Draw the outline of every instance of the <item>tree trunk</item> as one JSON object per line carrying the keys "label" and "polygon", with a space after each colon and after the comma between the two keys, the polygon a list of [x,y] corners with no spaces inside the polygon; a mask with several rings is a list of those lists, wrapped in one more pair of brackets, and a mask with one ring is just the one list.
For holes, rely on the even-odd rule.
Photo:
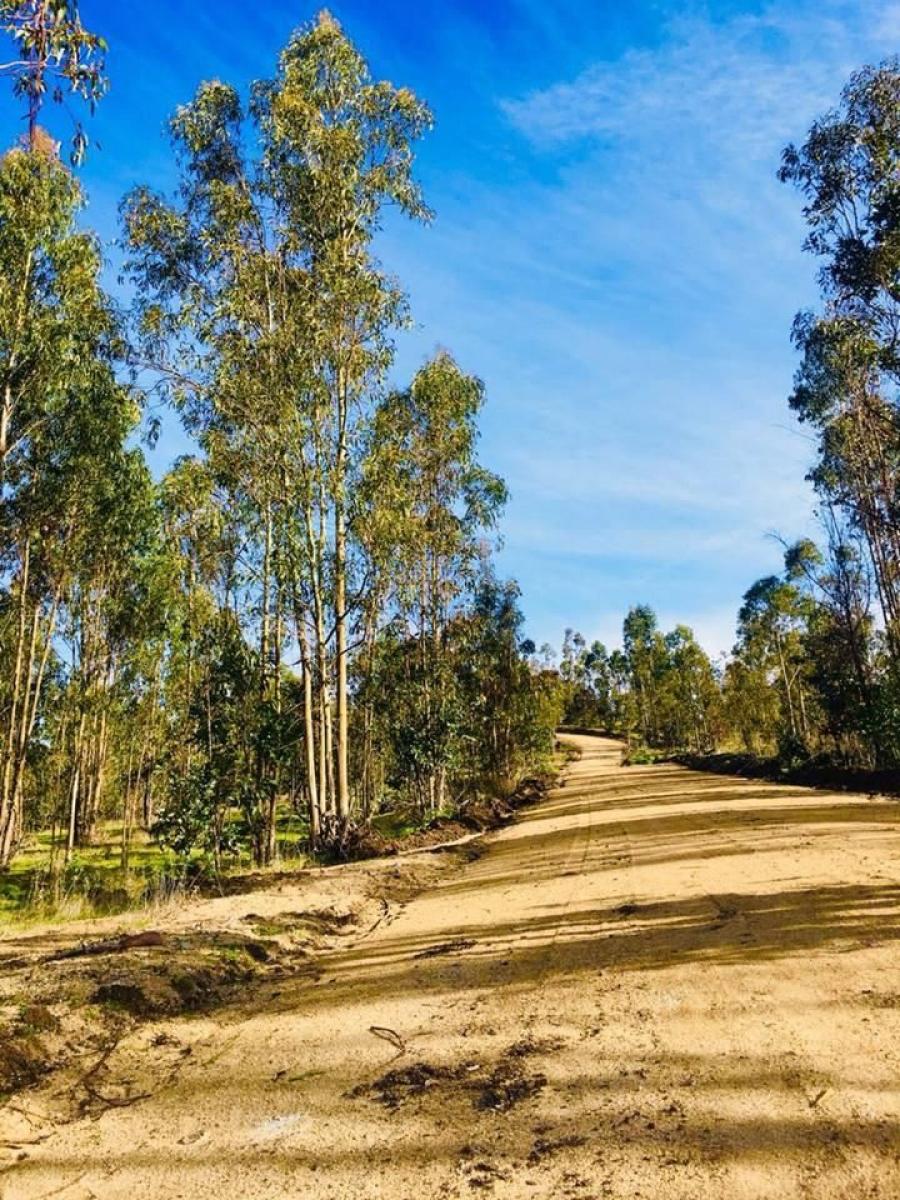
{"label": "tree trunk", "polygon": [[306,616],[295,603],[295,618],[300,646],[303,671],[304,734],[310,833],[311,844],[315,847],[319,839],[321,826],[319,800],[319,791],[316,767],[316,756],[313,701],[312,665],[310,656],[308,632],[306,626]]}
{"label": "tree trunk", "polygon": [[346,519],[345,514],[346,430],[346,396],[342,373],[339,384],[339,437],[334,515],[335,529],[335,573],[334,588],[336,652],[337,729],[335,739],[336,767],[336,810],[339,823],[346,824],[350,815],[350,797],[348,763],[349,716],[348,711],[348,651],[346,597]]}

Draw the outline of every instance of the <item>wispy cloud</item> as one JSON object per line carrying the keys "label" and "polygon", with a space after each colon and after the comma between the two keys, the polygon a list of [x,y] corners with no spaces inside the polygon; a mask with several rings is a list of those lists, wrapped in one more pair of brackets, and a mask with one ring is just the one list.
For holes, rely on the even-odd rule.
{"label": "wispy cloud", "polygon": [[[597,62],[572,81],[564,81],[521,98],[502,101],[502,107],[518,128],[537,144],[547,146],[588,138],[635,142],[656,138],[657,158],[667,157],[674,137],[689,136],[698,159],[714,146],[731,158],[768,159],[779,140],[796,128],[798,114],[815,111],[834,101],[833,74],[854,67],[857,50],[871,47],[871,39],[857,35],[858,24],[845,18],[863,12],[860,6],[789,6],[781,4],[754,15],[746,14],[718,24],[698,17],[676,17],[669,22],[660,47],[630,50],[617,60]],[[898,18],[898,6],[892,5],[875,14],[869,32],[879,35]]]}
{"label": "wispy cloud", "polygon": [[[549,637],[553,620],[581,623],[589,634],[603,612],[643,598],[698,624],[725,649],[741,594],[756,576],[776,568],[780,553],[764,536],[772,528],[791,536],[809,528],[813,496],[803,477],[813,449],[793,425],[785,401],[794,365],[787,334],[794,311],[815,299],[814,265],[800,253],[803,232],[797,197],[775,179],[781,149],[835,102],[850,71],[893,52],[888,36],[900,30],[900,5],[825,2],[777,4],[725,20],[675,15],[650,44],[597,60],[575,77],[498,101],[524,156],[511,186],[468,180],[443,210],[436,237],[446,239],[433,319],[455,313],[462,326],[447,336],[484,364],[494,402],[485,439],[512,486],[505,558],[537,602],[536,632]],[[560,591],[545,586],[552,558]]]}

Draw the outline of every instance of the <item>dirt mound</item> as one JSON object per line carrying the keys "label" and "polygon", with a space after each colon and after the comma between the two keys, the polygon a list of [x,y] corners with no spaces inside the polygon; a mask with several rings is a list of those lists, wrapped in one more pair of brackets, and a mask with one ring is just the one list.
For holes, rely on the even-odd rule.
{"label": "dirt mound", "polygon": [[[264,960],[255,959],[247,950],[228,947],[224,956],[203,965],[189,965],[179,962],[166,964],[150,969],[137,964],[127,972],[101,982],[90,997],[91,1003],[109,1006],[126,1012],[135,1017],[145,1018],[206,1010],[219,1005],[234,993],[235,986],[249,981],[255,976],[254,963],[269,960],[268,951]],[[241,963],[241,954],[247,954],[247,962]]]}
{"label": "dirt mound", "polygon": [[385,920],[441,869],[426,860],[346,867],[346,873],[310,872],[303,875],[259,877],[269,887],[255,893],[199,899],[190,907],[172,908],[156,915],[153,930],[121,929],[128,916],[10,934],[0,942],[0,1093],[10,1095],[36,1085],[52,1072],[64,1072],[147,1023],[209,1012],[240,1000],[248,989],[270,980],[317,979],[321,972],[315,960],[324,953]]}
{"label": "dirt mound", "polygon": [[0,1093],[11,1093],[32,1085],[50,1070],[52,1059],[49,1052],[40,1039],[35,1036],[29,1036],[14,1032],[12,1035],[0,1039]]}

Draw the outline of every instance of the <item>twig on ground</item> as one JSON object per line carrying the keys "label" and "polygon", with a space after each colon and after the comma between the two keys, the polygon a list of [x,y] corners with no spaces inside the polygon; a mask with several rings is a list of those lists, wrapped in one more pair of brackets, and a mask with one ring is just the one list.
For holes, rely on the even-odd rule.
{"label": "twig on ground", "polygon": [[91,943],[81,942],[78,946],[46,955],[41,961],[47,963],[61,961],[75,958],[121,952],[130,949],[152,947],[164,945],[165,941],[164,936],[156,931],[145,931],[136,934],[120,936]]}
{"label": "twig on ground", "polygon": [[106,1109],[113,1108],[123,1108],[128,1107],[142,1100],[150,1098],[154,1093],[144,1092],[121,1098],[106,1096],[90,1085],[82,1084],[83,1087],[89,1098],[106,1106]]}
{"label": "twig on ground", "polygon": [[369,1032],[374,1035],[390,1043],[398,1050],[400,1055],[406,1052],[406,1045],[404,1041],[396,1031],[386,1027],[373,1026],[369,1026]]}

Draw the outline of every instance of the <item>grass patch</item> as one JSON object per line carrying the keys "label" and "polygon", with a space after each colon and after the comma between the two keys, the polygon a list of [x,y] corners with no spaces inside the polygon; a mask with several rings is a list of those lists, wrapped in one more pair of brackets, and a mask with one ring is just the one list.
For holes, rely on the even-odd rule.
{"label": "grass patch", "polygon": [[451,818],[454,814],[450,808],[427,814],[412,808],[403,808],[399,807],[379,814],[371,819],[370,824],[373,830],[385,838],[391,840],[399,840],[409,837],[430,827],[438,820]]}
{"label": "grass patch", "polygon": [[672,750],[651,747],[641,744],[637,744],[627,749],[623,757],[623,766],[644,765],[650,765],[671,759]]}
{"label": "grass patch", "polygon": [[[184,859],[151,838],[145,831],[131,831],[127,870],[122,867],[122,825],[120,821],[101,822],[93,845],[78,848],[69,862],[65,863],[65,834],[46,830],[31,832],[8,868],[0,873],[0,925],[48,920],[63,921],[110,915],[166,901],[178,895],[212,886],[217,878],[211,859],[198,850]],[[303,865],[307,860],[308,822],[291,809],[280,812],[276,836],[276,860],[271,869]],[[249,846],[242,844],[239,850],[222,861],[220,879],[238,875],[253,867]],[[242,816],[236,809],[228,822],[240,830]]]}

